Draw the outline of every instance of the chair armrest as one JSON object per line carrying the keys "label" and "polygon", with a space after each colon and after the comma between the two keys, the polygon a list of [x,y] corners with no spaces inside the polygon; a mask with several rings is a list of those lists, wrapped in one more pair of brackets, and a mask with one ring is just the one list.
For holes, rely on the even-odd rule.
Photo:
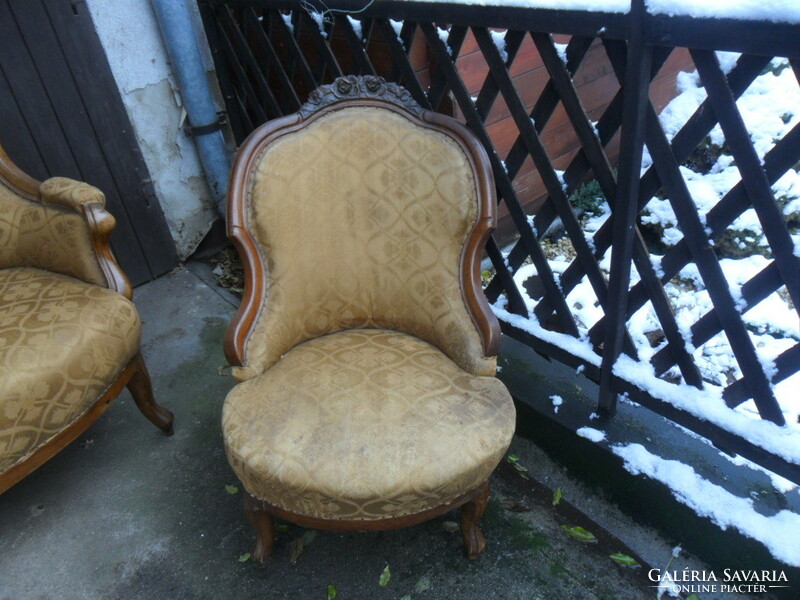
{"label": "chair armrest", "polygon": [[91,243],[91,252],[83,251],[79,259],[91,265],[92,273],[97,266],[102,274],[103,285],[120,293],[130,299],[132,295],[132,289],[129,280],[117,262],[109,243],[109,236],[116,225],[116,220],[105,208],[105,196],[101,190],[86,183],[62,177],[53,177],[42,182],[39,187],[39,192],[42,202],[46,205],[60,206],[81,216],[86,232]]}
{"label": "chair armrest", "polygon": [[99,189],[86,183],[63,177],[52,177],[41,183],[38,188],[39,194],[43,204],[55,204],[79,212],[85,204],[95,203],[105,207],[105,196]]}
{"label": "chair armrest", "polygon": [[130,298],[132,293],[130,283],[113,256],[107,237],[115,226],[115,218],[105,210],[105,198],[101,191],[87,184],[62,177],[51,178],[40,184],[18,169],[0,147],[0,268],[29,267],[42,269],[74,277],[84,281],[112,289]]}

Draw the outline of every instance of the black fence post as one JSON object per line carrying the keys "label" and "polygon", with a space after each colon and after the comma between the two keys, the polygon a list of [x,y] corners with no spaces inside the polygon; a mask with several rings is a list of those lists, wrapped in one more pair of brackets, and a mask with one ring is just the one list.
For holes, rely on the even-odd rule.
{"label": "black fence post", "polygon": [[646,9],[644,0],[632,0],[630,16],[623,98],[623,111],[616,199],[612,217],[613,223],[607,318],[603,344],[598,412],[605,417],[614,413],[616,406],[616,392],[613,383],[613,368],[621,352],[625,328],[631,267],[638,202],[641,163],[646,125],[645,112],[648,96],[653,47],[645,44]]}

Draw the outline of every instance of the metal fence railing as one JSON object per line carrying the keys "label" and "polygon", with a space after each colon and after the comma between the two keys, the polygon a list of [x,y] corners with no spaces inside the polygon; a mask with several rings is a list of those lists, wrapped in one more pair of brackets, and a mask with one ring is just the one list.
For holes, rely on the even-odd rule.
{"label": "metal fence railing", "polygon": [[[199,0],[233,130],[238,142],[263,121],[297,110],[311,89],[344,73],[376,74],[404,85],[423,108],[436,109],[450,96],[467,124],[487,148],[500,198],[519,235],[506,252],[493,238],[485,248],[494,268],[485,290],[490,302],[502,301],[501,320],[505,333],[556,359],[579,368],[600,384],[599,411],[611,416],[619,393],[702,435],[729,452],[738,453],[800,484],[800,461],[719,420],[701,406],[674,402],[657,387],[630,379],[619,367],[621,354],[646,365],[655,381],[713,391],[730,412],[745,402],[753,402],[762,421],[787,429],[785,414],[775,394],[775,386],[800,371],[800,342],[792,339],[770,363],[761,357],[745,314],[777,292],[797,317],[800,306],[800,252],[772,186],[800,162],[800,123],[793,124],[767,151],[755,148],[736,102],[764,72],[778,64],[800,82],[800,33],[798,26],[777,23],[649,15],[639,0],[624,14],[385,0],[368,5],[351,0],[327,1],[327,14],[309,11],[309,3],[286,0]],[[666,131],[649,97],[650,84],[674,51],[688,49],[707,97],[671,133]],[[740,177],[708,210],[700,210],[682,168],[718,126]],[[764,266],[740,285],[732,285],[718,257],[719,242],[746,211],[752,211],[765,242]],[[588,116],[574,81],[590,48],[601,45],[619,88],[595,122]],[[654,198],[668,202],[681,235],[656,261],[642,231],[643,217]],[[532,106],[524,102],[512,74],[519,47],[532,41],[549,79]],[[558,110],[563,110],[581,146],[562,171],[555,168],[541,137],[549,121]],[[691,266],[709,299],[705,311],[689,323],[678,319],[669,286]],[[607,219],[589,234],[570,197],[592,179],[609,207]],[[726,345],[736,363],[727,381],[711,381],[698,364],[697,353],[712,340]],[[532,163],[548,195],[535,214],[527,214],[514,182],[527,160]],[[469,92],[457,60],[466,39],[476,42],[486,66],[486,76],[477,96]],[[486,119],[497,102],[504,103],[515,128],[511,149],[501,155],[487,130]],[[660,325],[657,337],[644,357],[630,330],[630,319],[645,305]],[[544,236],[559,221],[571,250],[565,266],[556,270],[543,247]],[[592,323],[578,320],[570,294],[580,285],[592,292],[600,315]],[[516,277],[527,264],[536,276],[536,294]],[[423,47],[429,69],[424,79],[411,57]],[[724,69],[714,51],[741,52],[735,63]],[[570,36],[566,49],[555,43],[553,34]],[[607,148],[618,143],[619,155],[612,163]],[[590,353],[576,351],[568,338],[579,341]],[[501,45],[493,33],[505,31]],[[642,169],[642,153],[650,158]]]}

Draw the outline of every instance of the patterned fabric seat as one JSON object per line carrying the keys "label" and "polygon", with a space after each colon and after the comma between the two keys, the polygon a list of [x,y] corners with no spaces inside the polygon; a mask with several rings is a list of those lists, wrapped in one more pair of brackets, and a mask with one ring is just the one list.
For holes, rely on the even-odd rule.
{"label": "patterned fabric seat", "polygon": [[362,520],[381,519],[417,513],[451,502],[486,481],[508,446],[514,429],[514,406],[507,390],[496,378],[468,374],[433,346],[407,334],[379,329],[357,329],[326,335],[296,346],[266,372],[235,387],[224,403],[223,420],[230,463],[250,493],[282,509],[317,518]]}
{"label": "patterned fabric seat", "polygon": [[65,276],[29,268],[0,269],[0,473],[24,460],[34,451],[87,411],[114,381],[138,351],[141,329],[138,314],[130,301],[118,293]]}

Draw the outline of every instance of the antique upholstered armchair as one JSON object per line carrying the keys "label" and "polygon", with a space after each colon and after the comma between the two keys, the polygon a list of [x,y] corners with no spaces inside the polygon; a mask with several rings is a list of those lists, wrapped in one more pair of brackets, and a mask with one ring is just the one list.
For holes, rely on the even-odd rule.
{"label": "antique upholstered armchair", "polygon": [[172,414],[155,403],[147,370],[139,350],[141,327],[137,311],[130,301],[131,286],[112,255],[107,239],[116,222],[104,207],[104,195],[94,187],[65,178],[52,178],[40,184],[17,168],[0,147],[0,494],[55,455],[90,426],[126,385],[144,416],[167,433],[172,434]]}
{"label": "antique upholstered armchair", "polygon": [[246,285],[242,306],[227,331],[226,352],[238,384],[230,392],[223,407],[223,430],[228,461],[245,488],[245,511],[258,532],[253,558],[264,562],[271,552],[274,515],[307,527],[336,530],[382,530],[416,524],[462,506],[461,527],[469,558],[477,557],[486,544],[477,523],[488,501],[488,478],[509,446],[515,424],[515,411],[508,390],[494,377],[500,332],[480,287],[479,264],[485,241],[495,225],[495,192],[486,154],[468,130],[454,119],[421,109],[404,89],[378,78],[348,76],[316,90],[298,113],[268,123],[256,130],[241,147],[231,175],[228,230],[245,263]]}

